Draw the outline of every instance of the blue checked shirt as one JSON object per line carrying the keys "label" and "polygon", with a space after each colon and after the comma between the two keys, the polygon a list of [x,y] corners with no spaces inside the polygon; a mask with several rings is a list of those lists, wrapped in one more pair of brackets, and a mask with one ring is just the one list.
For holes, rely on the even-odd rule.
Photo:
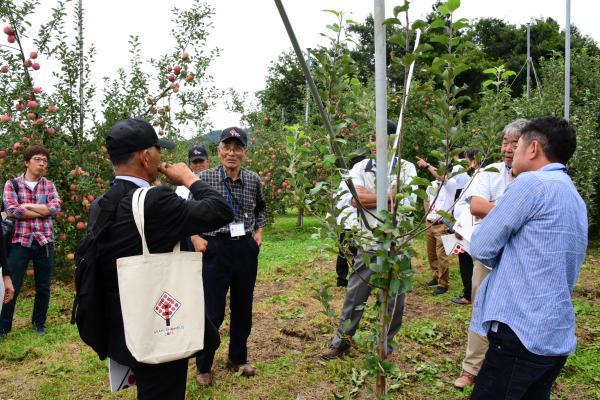
{"label": "blue checked shirt", "polygon": [[471,255],[493,270],[478,289],[470,329],[485,337],[493,320],[508,324],[530,352],[545,356],[567,355],[573,353],[576,347],[575,326],[575,316],[571,300],[571,294],[586,252],[588,228],[586,207],[562,164],[552,163],[534,172],[523,173],[509,186],[494,208],[482,221],[473,234],[471,245]]}
{"label": "blue checked shirt", "polygon": [[[222,166],[203,171],[198,175],[200,179],[209,184],[221,194],[233,207],[235,222],[243,222],[246,233],[250,233],[267,225],[267,221],[266,204],[263,192],[263,186],[259,175],[246,169],[242,168],[240,172],[241,179],[237,179],[233,182],[224,172]],[[219,229],[205,234],[208,236],[212,236],[223,233],[229,233],[229,225],[226,225]],[[227,185],[231,191],[228,196]]]}

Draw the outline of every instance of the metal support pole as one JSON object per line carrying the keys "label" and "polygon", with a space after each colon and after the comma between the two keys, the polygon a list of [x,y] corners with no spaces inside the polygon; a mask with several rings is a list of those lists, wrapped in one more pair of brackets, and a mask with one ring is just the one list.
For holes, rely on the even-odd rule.
{"label": "metal support pole", "polygon": [[[310,89],[309,84],[307,79],[306,87],[306,91],[305,118],[305,125],[307,129],[309,125],[310,105]],[[310,48],[307,48],[307,56],[306,61],[308,69],[310,70],[311,61],[310,52]]]}
{"label": "metal support pole", "polygon": [[377,210],[378,213],[383,210],[387,210],[387,196],[388,186],[387,163],[387,93],[386,64],[386,32],[384,23],[385,17],[385,0],[374,0],[375,50],[375,82],[376,116],[376,188]]}
{"label": "metal support pole", "polygon": [[530,80],[531,70],[530,72],[531,64],[530,42],[530,24],[527,24],[527,77],[527,99],[529,99],[530,95]]}
{"label": "metal support pole", "polygon": [[565,101],[564,110],[564,119],[568,121],[570,113],[570,71],[571,51],[570,47],[571,25],[570,21],[571,17],[571,6],[570,8],[571,3],[570,0],[566,0],[566,13],[565,36],[565,82],[564,103]]}

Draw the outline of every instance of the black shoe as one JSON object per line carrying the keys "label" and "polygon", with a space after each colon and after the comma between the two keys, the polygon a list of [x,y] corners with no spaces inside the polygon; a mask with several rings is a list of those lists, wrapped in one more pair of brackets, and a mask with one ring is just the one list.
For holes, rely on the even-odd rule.
{"label": "black shoe", "polygon": [[46,334],[45,327],[43,325],[39,326],[34,325],[34,329],[37,335],[40,336],[44,336]]}
{"label": "black shoe", "polygon": [[347,287],[348,283],[348,280],[346,279],[342,279],[338,278],[337,281],[337,287]]}
{"label": "black shoe", "polygon": [[430,287],[437,286],[438,284],[438,280],[434,278],[435,279],[429,280],[431,281],[426,282],[426,285]]}
{"label": "black shoe", "polygon": [[448,290],[448,288],[439,286],[434,290],[433,295],[438,296],[436,295],[440,295],[446,293]]}
{"label": "black shoe", "polygon": [[461,295],[456,298],[452,299],[451,298],[451,302],[458,305],[470,305],[471,303],[471,301],[465,298],[464,295]]}

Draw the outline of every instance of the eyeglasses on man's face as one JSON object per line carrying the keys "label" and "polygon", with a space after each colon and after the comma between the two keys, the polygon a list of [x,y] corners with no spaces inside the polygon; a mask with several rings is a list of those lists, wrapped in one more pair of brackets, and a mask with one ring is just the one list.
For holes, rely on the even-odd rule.
{"label": "eyeglasses on man's face", "polygon": [[44,157],[40,157],[36,156],[37,157],[33,157],[30,159],[38,163],[42,163],[46,164],[48,163],[48,159]]}

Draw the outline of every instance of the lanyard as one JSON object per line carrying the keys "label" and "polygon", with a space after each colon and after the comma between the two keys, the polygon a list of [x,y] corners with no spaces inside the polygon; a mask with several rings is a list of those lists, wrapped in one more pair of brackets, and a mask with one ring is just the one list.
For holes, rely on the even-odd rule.
{"label": "lanyard", "polygon": [[[236,199],[233,195],[232,191],[227,181],[227,178],[224,172],[224,168],[222,167],[219,169],[222,181],[226,189],[228,201],[231,207],[234,214],[234,220],[238,220],[238,210],[235,206],[235,202],[237,202],[240,210],[243,210],[243,189],[241,195],[241,202]],[[243,188],[244,184],[242,170],[240,170],[240,178]]]}

